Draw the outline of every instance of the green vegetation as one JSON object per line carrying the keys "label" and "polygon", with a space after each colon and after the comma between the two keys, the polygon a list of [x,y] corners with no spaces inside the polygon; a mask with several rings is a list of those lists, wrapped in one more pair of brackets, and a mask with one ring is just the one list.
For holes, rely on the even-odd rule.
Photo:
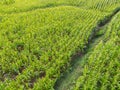
{"label": "green vegetation", "polygon": [[98,28],[98,25],[95,29],[98,31],[93,35],[92,39],[88,42],[90,42],[87,46],[87,47],[81,55],[77,55],[74,59],[75,60],[71,62],[71,68],[68,70],[62,75],[61,74],[61,78],[56,82],[55,86],[55,90],[73,90],[76,84],[76,80],[78,79],[80,75],[82,75],[84,65],[85,65],[89,57],[93,51],[96,46],[100,41],[101,40],[103,39],[105,31],[103,28],[107,26],[105,25],[100,28]]}
{"label": "green vegetation", "polygon": [[75,6],[77,9],[77,7],[79,8],[88,9],[99,10],[103,12],[110,12],[114,10],[116,8],[114,7],[119,7],[120,3],[119,4],[120,0],[91,0],[87,1],[83,0],[1,0],[0,3],[0,13],[17,13],[35,10],[35,9],[46,8],[60,6]]}
{"label": "green vegetation", "polygon": [[89,90],[87,89],[94,90],[119,90],[120,88],[120,72],[119,74],[120,66],[120,46],[119,48],[120,44],[120,13],[118,13],[109,24],[105,30],[107,31],[105,35],[103,40],[100,41],[96,47],[95,47],[93,52],[88,59],[88,60],[85,66],[84,67],[83,75],[81,75],[77,82],[75,89],[76,90],[82,90],[84,89]]}
{"label": "green vegetation", "polygon": [[[106,23],[103,19],[109,16],[113,13],[115,9],[119,8],[120,4],[120,0],[95,0],[97,1],[91,0],[87,1],[83,0],[1,0],[0,3],[0,90],[54,90],[55,83],[66,70],[70,67],[70,63],[74,55],[78,54],[78,52],[83,52],[87,44],[89,44],[89,40],[96,31],[94,29],[101,20],[103,21],[102,24]],[[117,64],[119,50],[119,36],[118,38],[119,33],[117,29],[117,25],[119,28],[119,15],[116,15],[115,19],[111,23],[105,30],[107,31],[105,35],[105,40],[111,39],[105,42],[105,48],[101,50],[103,43],[98,44],[98,47],[94,49],[95,54],[90,56],[88,62],[90,63],[86,63],[85,66],[86,68],[90,64],[90,68],[87,69],[93,70],[88,77],[86,75],[86,71],[82,72],[84,73],[78,80],[75,89],[81,88],[81,84],[83,85],[82,88],[83,89],[91,87],[92,86],[88,86],[94,82],[91,82],[94,72],[97,69],[91,67],[91,64],[94,60],[99,61],[102,57],[105,60],[111,58],[115,58]],[[99,67],[100,70],[104,68],[108,70],[108,73],[112,66],[108,69],[104,65],[100,68],[99,65],[99,62],[94,62],[96,67]],[[108,49],[113,49],[109,57],[109,55],[102,53]],[[89,85],[85,84],[86,78],[90,81]],[[99,57],[97,51],[102,51]],[[116,74],[119,69],[119,67],[116,67]],[[111,63],[114,65],[114,61],[108,61]],[[115,29],[110,29],[113,25]],[[97,82],[97,78],[93,81]],[[116,78],[114,83],[118,81]],[[117,45],[113,44],[117,42]],[[112,85],[109,82],[108,85]],[[100,87],[103,87],[102,83]],[[93,58],[94,55],[97,57]],[[105,58],[102,56],[106,55]],[[83,78],[81,82],[81,77]],[[85,88],[84,85],[87,85]],[[101,48],[99,48],[100,44]],[[108,79],[104,79],[108,81]],[[113,34],[110,33],[113,32]],[[118,78],[118,76],[115,77]],[[115,52],[114,50],[115,47]]]}

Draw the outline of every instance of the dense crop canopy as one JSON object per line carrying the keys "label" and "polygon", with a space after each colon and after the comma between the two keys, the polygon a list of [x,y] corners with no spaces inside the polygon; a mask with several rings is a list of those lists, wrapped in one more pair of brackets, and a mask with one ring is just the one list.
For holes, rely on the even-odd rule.
{"label": "dense crop canopy", "polygon": [[[88,44],[88,41],[94,31],[94,29],[99,21],[104,19],[104,18],[112,13],[120,4],[120,0],[93,0],[86,1],[84,0],[1,0],[0,3],[0,90],[26,90],[30,89],[37,90],[49,90],[53,89],[54,84],[60,76],[68,67],[70,63],[72,55],[74,55],[78,52],[83,52],[84,48],[86,48],[86,44]],[[109,44],[108,47],[113,48],[109,45],[113,45],[115,40],[117,44],[117,35],[114,41],[110,44],[109,43],[112,39],[107,43]],[[119,52],[114,50],[111,54]],[[117,51],[118,46],[114,47]],[[112,33],[113,36],[117,34]],[[117,62],[117,58],[116,56],[116,64]],[[107,46],[105,46],[106,51]],[[99,56],[98,60],[101,57]],[[101,42],[100,45],[101,47]]]}
{"label": "dense crop canopy", "polygon": [[99,43],[96,47],[93,52],[88,59],[88,63],[84,66],[84,70],[83,74],[78,80],[76,85],[75,90],[81,90],[85,89],[98,90],[98,89],[105,90],[109,89],[110,90],[119,90],[120,88],[120,72],[119,74],[120,66],[120,13],[118,13],[113,19],[110,24],[109,24],[105,30],[107,31],[103,40],[104,41],[99,42]]}

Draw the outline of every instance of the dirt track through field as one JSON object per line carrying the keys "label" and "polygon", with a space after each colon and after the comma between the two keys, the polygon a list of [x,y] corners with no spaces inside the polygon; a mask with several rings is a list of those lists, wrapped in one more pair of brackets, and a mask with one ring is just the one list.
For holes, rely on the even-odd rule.
{"label": "dirt track through field", "polygon": [[73,88],[75,84],[76,81],[81,74],[82,74],[83,66],[85,63],[90,54],[90,52],[91,54],[94,48],[100,40],[102,40],[104,36],[105,32],[104,30],[103,32],[101,35],[97,35],[97,31],[98,33],[99,31],[104,29],[101,28],[104,28],[112,19],[120,10],[120,8],[117,9],[110,15],[106,18],[100,22],[96,26],[93,30],[93,34],[92,32],[90,39],[89,37],[89,42],[86,46],[88,47],[84,49],[86,50],[81,54],[83,55],[79,55],[79,54],[73,58],[75,60],[72,60],[71,64],[71,68],[66,71],[68,72],[66,72],[62,75],[60,79],[59,78],[55,84],[54,89],[57,90],[73,90]]}

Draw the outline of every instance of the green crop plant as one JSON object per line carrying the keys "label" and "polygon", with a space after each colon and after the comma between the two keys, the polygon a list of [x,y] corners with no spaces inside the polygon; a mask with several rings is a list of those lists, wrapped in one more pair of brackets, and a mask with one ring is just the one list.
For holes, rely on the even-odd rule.
{"label": "green crop plant", "polygon": [[[120,4],[119,0],[96,0],[92,6],[93,0],[88,1],[82,0],[7,0],[3,1],[0,1],[0,90],[53,90],[54,84],[60,77],[70,66],[70,62],[72,61],[72,57],[78,52],[84,52],[84,49],[89,42],[89,39],[95,31],[94,29],[100,21],[111,14]],[[115,37],[110,40],[115,39],[110,45],[114,45],[113,42],[120,38]],[[116,84],[118,78],[116,75],[114,84]],[[105,77],[109,77],[109,71],[105,76]],[[117,36],[114,32],[112,36]],[[115,51],[111,54],[119,52]],[[94,86],[96,83],[96,81],[93,84]],[[115,49],[118,49],[117,45]],[[87,65],[86,67],[86,73],[87,71]],[[95,80],[99,78],[95,77]],[[112,46],[107,45],[111,48]],[[108,68],[112,70],[111,67]],[[110,36],[111,34],[106,35]],[[118,64],[117,58],[116,61]],[[116,22],[119,23],[119,21]],[[87,88],[87,86],[84,87]],[[112,29],[115,30],[117,29]]]}
{"label": "green crop plant", "polygon": [[118,90],[120,89],[119,84],[120,86],[120,72],[119,74],[120,67],[119,63],[120,63],[120,46],[119,48],[120,42],[119,43],[120,39],[120,13],[118,13],[112,20],[108,25],[106,29],[105,27],[106,33],[103,40],[98,43],[98,45],[96,45],[96,47],[93,52],[88,59],[87,63],[84,67],[83,75],[79,77],[79,78],[76,84],[75,89],[76,90],[82,90],[86,89],[87,90],[89,89],[94,90],[99,90],[97,89],[104,90]]}

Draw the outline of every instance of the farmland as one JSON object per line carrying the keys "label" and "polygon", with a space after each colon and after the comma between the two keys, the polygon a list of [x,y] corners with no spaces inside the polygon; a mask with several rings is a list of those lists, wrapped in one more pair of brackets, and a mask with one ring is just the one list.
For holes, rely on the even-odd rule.
{"label": "farmland", "polygon": [[[103,40],[102,39],[94,49],[93,53],[89,56],[87,64],[84,67],[84,71],[83,75],[79,77],[78,82],[77,82],[75,90],[84,89],[84,88],[93,90],[94,89],[99,90],[97,89],[106,90],[108,89],[113,90],[118,90],[120,89],[120,85],[119,81],[120,73],[119,74],[120,67],[119,62],[120,64],[120,54],[119,56],[120,50],[120,42],[119,44],[120,38],[120,29],[119,31],[120,25],[120,13],[118,13],[109,24],[105,29],[106,30],[107,30]],[[95,76],[94,77],[94,78],[91,77]]]}
{"label": "farmland", "polygon": [[[96,1],[91,0],[87,1],[83,0],[1,0],[0,3],[0,90],[61,90],[100,90],[98,89],[107,90],[120,90],[120,64],[119,66],[120,60],[120,12],[119,14],[120,8],[120,0],[94,0]],[[77,77],[74,81],[75,83],[72,87],[72,89],[68,89],[69,83],[64,89],[61,83],[55,84],[61,80],[62,76],[66,76],[65,72],[70,71],[68,69],[72,67],[71,63],[75,63],[73,61],[80,57],[84,57],[89,51],[87,51],[88,47],[92,42],[92,40],[96,38],[102,31],[102,38],[95,43],[95,45],[91,45],[90,53],[87,57],[87,59],[83,59],[83,61],[86,60],[84,64],[81,68],[81,74],[77,73]],[[70,80],[66,78],[61,81],[68,80],[68,84]],[[76,77],[74,73],[70,76]],[[76,64],[79,66],[80,64]]]}

